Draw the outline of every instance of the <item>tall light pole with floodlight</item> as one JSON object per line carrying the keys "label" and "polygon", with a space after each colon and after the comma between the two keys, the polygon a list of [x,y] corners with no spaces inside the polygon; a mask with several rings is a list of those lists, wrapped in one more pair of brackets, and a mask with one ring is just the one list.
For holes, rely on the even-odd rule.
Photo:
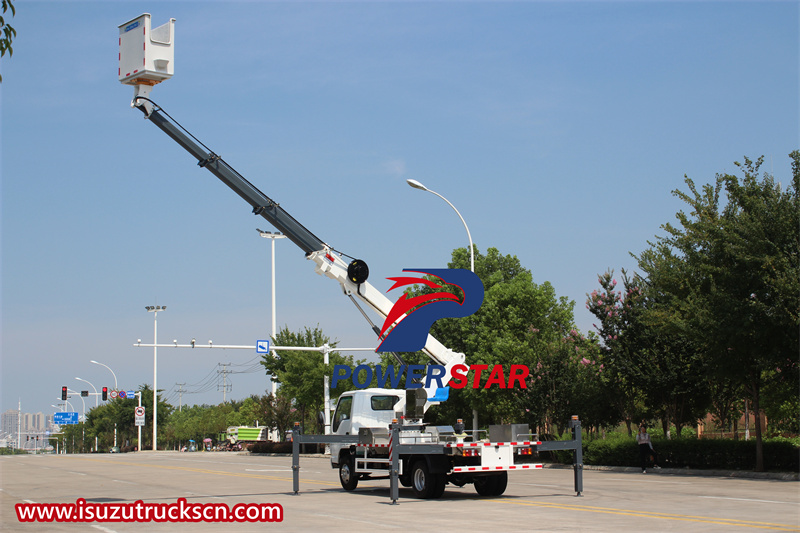
{"label": "tall light pole with floodlight", "polygon": [[157,306],[146,306],[147,312],[154,312],[154,381],[153,390],[153,439],[152,450],[157,452],[157,343],[157,315],[159,311],[166,311],[166,306]]}
{"label": "tall light pole with floodlight", "polygon": [[[258,231],[261,237],[271,239],[271,335],[273,340],[275,339],[277,326],[276,323],[276,286],[275,263],[275,240],[277,239],[286,238],[286,236],[278,232],[272,233],[274,232],[263,231],[257,228]],[[270,376],[271,380],[271,390],[273,397],[276,395],[276,385],[274,376]],[[272,353],[274,358],[276,355],[273,349]]]}

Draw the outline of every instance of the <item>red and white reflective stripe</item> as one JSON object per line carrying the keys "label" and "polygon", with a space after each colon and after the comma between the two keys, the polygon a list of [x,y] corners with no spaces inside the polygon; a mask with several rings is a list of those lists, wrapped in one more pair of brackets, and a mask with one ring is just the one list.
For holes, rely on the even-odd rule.
{"label": "red and white reflective stripe", "polygon": [[521,469],[543,469],[543,464],[525,464],[523,465],[511,465],[507,466],[485,467],[453,467],[453,473],[468,472],[495,471]]}
{"label": "red and white reflective stripe", "polygon": [[385,448],[391,448],[391,444],[356,444],[356,447],[366,447]]}
{"label": "red and white reflective stripe", "polygon": [[542,441],[519,441],[521,442],[516,442],[476,443],[463,443],[451,444],[453,443],[446,444],[446,447],[466,447],[489,446],[503,446],[507,445],[516,446],[523,446],[540,445]]}

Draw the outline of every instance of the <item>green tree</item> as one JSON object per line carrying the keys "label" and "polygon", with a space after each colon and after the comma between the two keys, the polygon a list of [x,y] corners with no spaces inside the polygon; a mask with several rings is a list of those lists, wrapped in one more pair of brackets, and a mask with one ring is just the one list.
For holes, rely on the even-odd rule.
{"label": "green tree", "polygon": [[278,433],[278,441],[284,441],[286,437],[286,432],[293,427],[293,423],[298,420],[298,413],[292,404],[292,399],[284,395],[280,390],[276,396],[270,395],[265,397],[267,402],[265,408],[265,424],[270,427],[276,429]]}
{"label": "green tree", "polygon": [[[511,364],[536,365],[538,355],[567,335],[573,324],[572,303],[563,297],[558,298],[550,282],[535,284],[531,272],[523,267],[516,256],[502,254],[495,248],[489,248],[485,254],[475,252],[475,272],[484,284],[485,294],[481,308],[471,316],[463,318],[447,318],[436,321],[431,329],[431,334],[449,349],[466,354],[466,365],[502,365],[507,371]],[[468,420],[475,409],[482,425],[519,421],[530,405],[524,405],[526,397],[521,389],[509,390],[497,387],[484,388],[489,373],[483,371],[478,388],[472,388],[473,374],[468,374],[469,384],[463,389],[451,388],[449,400],[431,409],[429,418],[444,424],[451,424],[459,418]],[[465,247],[453,251],[449,268],[470,268],[469,252]],[[403,354],[408,363],[426,364],[430,362],[423,354]],[[409,291],[413,295],[429,292],[430,288],[417,286]]]}
{"label": "green tree", "polygon": [[538,354],[536,364],[532,366],[527,389],[519,393],[524,413],[524,418],[532,427],[539,428],[539,433],[561,435],[572,415],[579,415],[583,427],[588,430],[618,423],[620,418],[612,397],[617,385],[609,380],[600,356],[601,349],[595,336],[585,337],[573,329],[569,334]]}
{"label": "green tree", "polygon": [[[1,32],[0,39],[0,57],[4,57],[7,52],[10,58],[13,54],[12,41],[16,36],[16,30],[6,22],[5,18],[7,11],[11,11],[12,18],[15,14],[15,8],[11,0],[2,0],[2,15],[0,15],[0,28]],[[0,76],[0,82],[2,82],[2,76]]]}
{"label": "green tree", "polygon": [[[603,360],[622,387],[618,389],[637,403],[618,397],[618,402],[630,414],[642,415],[642,419],[655,416],[661,419],[665,435],[672,421],[675,425],[679,437],[683,426],[693,424],[707,412],[709,399],[704,359],[687,336],[674,327],[674,318],[659,304],[665,297],[646,280],[638,276],[630,278],[623,269],[621,290],[615,290],[617,283],[611,271],[599,277],[601,292],[594,291],[586,304],[600,322],[599,330],[604,342]],[[630,434],[633,416],[626,416],[626,423]],[[644,412],[636,409],[644,402]]]}
{"label": "green tree", "polygon": [[[277,357],[271,352],[263,355],[261,363],[281,388],[281,396],[293,399],[295,408],[300,412],[300,419],[306,428],[314,427],[319,432],[324,430],[317,414],[323,410],[324,402],[324,376],[331,377],[333,365],[347,365],[353,367],[363,362],[354,360],[353,356],[344,356],[335,351],[329,352],[329,366],[324,365],[323,354],[318,351],[281,351]],[[318,326],[313,329],[306,327],[298,332],[292,332],[286,327],[280,329],[272,340],[274,346],[313,347],[321,347],[326,344],[333,348],[338,342],[332,342]],[[336,389],[331,388],[331,399],[345,391],[354,388],[351,381],[338,381]]]}
{"label": "green tree", "polygon": [[[674,324],[691,337],[695,347],[704,353],[712,379],[729,379],[742,385],[752,400],[754,412],[761,412],[762,392],[770,376],[777,372],[791,377],[796,394],[799,319],[800,264],[800,151],[790,153],[792,164],[792,179],[785,189],[768,174],[759,175],[763,158],[736,163],[743,174],[742,178],[727,174],[717,175],[715,182],[698,189],[690,178],[684,178],[689,192],[677,190],[673,193],[690,207],[690,213],[677,212],[678,225],[664,224],[666,235],[659,238],[640,259],[639,267],[645,272],[651,285],[668,300],[663,303],[674,320]],[[756,417],[756,470],[763,470],[762,427]]]}
{"label": "green tree", "polygon": [[[104,405],[91,409],[87,414],[87,435],[91,434],[91,438],[98,437],[98,446],[102,449],[112,446],[115,427],[117,432],[117,443],[121,446],[128,442],[134,445],[138,436],[138,430],[135,424],[135,416],[134,409],[138,404],[138,398],[115,398]],[[145,424],[142,428],[142,449],[152,448],[152,417],[153,393],[148,384],[140,385],[139,391],[142,396],[142,405],[146,408]],[[163,431],[174,407],[164,401],[159,393],[158,398],[158,413],[159,441],[165,443]]]}

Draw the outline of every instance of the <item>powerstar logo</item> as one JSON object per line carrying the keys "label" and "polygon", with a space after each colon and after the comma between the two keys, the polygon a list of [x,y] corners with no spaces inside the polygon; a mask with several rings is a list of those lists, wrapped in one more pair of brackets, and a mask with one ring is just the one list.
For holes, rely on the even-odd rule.
{"label": "powerstar logo", "polygon": [[[421,284],[435,290],[435,292],[409,297],[405,293],[398,299],[385,319],[381,332],[382,341],[376,352],[413,352],[423,349],[427,340],[428,333],[435,321],[445,317],[460,318],[472,315],[480,308],[484,297],[484,287],[479,277],[470,270],[460,269],[404,269],[403,272],[412,272],[418,274],[427,274],[439,282],[421,277],[402,277],[386,278],[395,282],[388,292],[400,287]],[[462,301],[456,294],[442,290],[447,286],[458,287],[464,296]]]}
{"label": "powerstar logo", "polygon": [[[425,285],[434,291],[414,296],[402,295],[389,312],[380,333],[383,340],[375,352],[411,352],[423,349],[430,329],[435,321],[445,317],[460,318],[474,314],[481,306],[484,296],[484,287],[479,277],[469,270],[461,269],[404,269],[403,272],[426,274],[435,279],[407,276],[388,278],[396,283],[386,292],[409,285]],[[333,389],[341,381],[351,379],[356,388],[362,389],[368,387],[375,376],[378,387],[383,388],[387,385],[397,389],[402,380],[402,375],[406,372],[405,389],[423,388],[430,388],[434,383],[439,390],[449,387],[460,389],[469,385],[468,373],[473,371],[472,388],[479,388],[482,371],[490,372],[483,389],[495,386],[502,388],[514,388],[517,383],[520,388],[526,388],[525,379],[530,374],[527,365],[511,365],[507,380],[502,365],[476,365],[457,364],[451,368],[449,374],[444,365],[402,365],[397,369],[391,364],[384,371],[380,365],[373,370],[369,365],[358,365],[354,370],[346,365],[335,365],[332,382]],[[459,288],[464,298],[444,289],[449,286]]]}

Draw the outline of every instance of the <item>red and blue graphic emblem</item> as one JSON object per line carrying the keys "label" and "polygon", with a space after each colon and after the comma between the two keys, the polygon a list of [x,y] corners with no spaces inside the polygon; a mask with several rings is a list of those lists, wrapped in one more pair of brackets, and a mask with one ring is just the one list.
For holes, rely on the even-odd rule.
{"label": "red and blue graphic emblem", "polygon": [[435,321],[445,317],[459,318],[468,316],[476,312],[481,306],[484,296],[484,287],[479,277],[470,270],[462,269],[406,269],[402,271],[428,275],[436,278],[438,282],[420,277],[402,277],[386,278],[396,282],[387,292],[403,286],[419,284],[425,285],[433,289],[442,289],[447,285],[459,287],[463,294],[463,301],[455,294],[443,290],[411,297],[403,294],[390,311],[381,330],[382,341],[376,352],[411,352],[421,350],[426,344],[429,331]]}

